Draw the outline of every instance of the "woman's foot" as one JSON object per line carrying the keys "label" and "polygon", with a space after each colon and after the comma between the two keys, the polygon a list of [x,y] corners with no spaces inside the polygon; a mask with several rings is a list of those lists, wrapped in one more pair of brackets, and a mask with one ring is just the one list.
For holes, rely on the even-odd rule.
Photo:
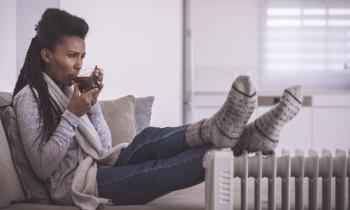
{"label": "woman's foot", "polygon": [[244,130],[238,143],[233,148],[235,155],[240,155],[242,152],[242,150],[246,150],[250,152],[262,151],[263,154],[268,154],[272,152],[276,147],[279,141],[280,133],[281,128],[289,121],[295,117],[298,113],[302,106],[302,91],[300,85],[296,85],[288,88],[284,90],[283,94],[279,102],[272,108],[247,126]]}
{"label": "woman's foot", "polygon": [[241,134],[256,106],[256,92],[248,76],[239,76],[233,83],[230,91],[225,102],[218,112],[208,119],[204,119],[189,126],[186,133],[186,140],[190,146],[197,146],[207,144],[213,144],[216,148],[232,147],[237,143]]}

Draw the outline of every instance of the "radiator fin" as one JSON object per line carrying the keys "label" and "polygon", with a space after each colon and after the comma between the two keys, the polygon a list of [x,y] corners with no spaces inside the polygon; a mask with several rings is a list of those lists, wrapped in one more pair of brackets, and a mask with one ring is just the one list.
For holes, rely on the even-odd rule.
{"label": "radiator fin", "polygon": [[[262,155],[260,151],[254,154],[249,154],[245,151],[239,156],[234,156],[231,150],[212,150],[207,154],[211,154],[215,158],[215,153],[225,152],[226,156],[222,156],[220,160],[216,164],[218,164],[222,161],[227,161],[232,163],[233,167],[228,167],[230,170],[215,171],[215,164],[204,165],[206,172],[206,186],[214,188],[215,179],[218,178],[221,184],[219,192],[213,190],[206,190],[206,200],[214,202],[212,198],[219,198],[221,202],[229,203],[229,208],[224,208],[233,210],[233,177],[241,178],[241,210],[248,210],[248,178],[254,178],[254,210],[262,210],[262,179],[267,178],[268,203],[267,204],[268,210],[277,210],[276,194],[281,194],[281,209],[286,210],[291,210],[291,202],[295,202],[293,206],[295,209],[302,210],[306,209],[313,210],[318,210],[319,206],[322,206],[322,210],[343,210],[350,209],[350,180],[346,181],[350,176],[350,148],[347,155],[345,151],[337,149],[334,154],[327,150],[322,150],[320,156],[316,150],[309,150],[307,157],[301,150],[296,150],[293,157],[288,150],[282,150],[281,155],[277,156],[274,152],[269,155]],[[276,180],[281,177],[281,183],[282,187],[281,192],[276,192]],[[294,179],[294,200],[290,200],[291,184]],[[214,208],[215,205],[206,205],[206,209],[222,210],[223,208]],[[305,192],[304,183],[306,178],[308,181],[308,192]],[[322,199],[318,200],[317,191],[322,190]],[[218,192],[219,196],[213,195]],[[318,183],[318,179],[323,180]],[[231,160],[224,160],[228,158]],[[346,185],[348,181],[348,188]],[[335,188],[335,194],[333,194]]]}

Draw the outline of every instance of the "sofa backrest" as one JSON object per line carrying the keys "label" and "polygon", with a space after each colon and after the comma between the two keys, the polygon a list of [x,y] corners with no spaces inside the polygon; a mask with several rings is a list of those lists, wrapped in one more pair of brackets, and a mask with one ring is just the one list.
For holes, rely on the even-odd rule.
{"label": "sofa backrest", "polygon": [[[127,96],[114,100],[100,101],[102,110],[110,130],[116,131],[116,134],[122,136],[116,136],[112,131],[113,145],[120,143],[118,139],[124,139],[128,142],[132,141],[134,136],[150,125],[153,101],[154,103],[154,97],[152,96],[137,98],[130,101],[130,96]],[[12,202],[16,202],[25,201],[25,194],[23,188],[24,187],[20,181],[18,174],[14,165],[13,158],[3,126],[2,122],[0,120],[0,187],[0,208],[4,207]],[[12,98],[12,94],[5,92],[0,92],[0,115],[1,117],[5,106],[11,104]],[[10,130],[12,133],[16,131]],[[123,127],[119,125],[124,124]]]}
{"label": "sofa backrest", "polygon": [[35,202],[46,203],[50,203],[52,202],[48,191],[45,186],[45,182],[39,179],[35,174],[28,161],[25,151],[23,147],[18,128],[17,122],[17,118],[14,110],[12,106],[9,106],[3,110],[1,115],[1,119],[11,152],[12,157],[14,164],[14,166],[22,186],[26,201]]}
{"label": "sofa backrest", "polygon": [[[0,208],[4,207],[12,202],[24,201],[25,198],[19,178],[15,169],[13,161],[8,143],[5,132],[3,128],[2,122],[0,120]],[[8,93],[0,92],[0,106],[8,105],[11,101],[11,95]]]}

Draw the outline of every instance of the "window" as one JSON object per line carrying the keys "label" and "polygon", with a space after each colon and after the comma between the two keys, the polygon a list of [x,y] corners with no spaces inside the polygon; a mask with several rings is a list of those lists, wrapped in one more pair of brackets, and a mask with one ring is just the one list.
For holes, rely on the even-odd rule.
{"label": "window", "polygon": [[264,9],[263,21],[262,54],[262,73],[261,84],[263,89],[285,86],[289,84],[301,84],[307,89],[350,89],[350,1],[328,0],[298,1],[288,0],[267,0]]}

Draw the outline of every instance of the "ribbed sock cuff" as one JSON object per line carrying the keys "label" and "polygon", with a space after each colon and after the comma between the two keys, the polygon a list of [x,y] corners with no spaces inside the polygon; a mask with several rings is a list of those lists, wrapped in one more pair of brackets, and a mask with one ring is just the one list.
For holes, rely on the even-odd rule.
{"label": "ribbed sock cuff", "polygon": [[201,137],[201,128],[202,124],[205,119],[202,120],[189,125],[187,128],[186,133],[186,141],[190,147],[193,147],[205,145],[205,143]]}

